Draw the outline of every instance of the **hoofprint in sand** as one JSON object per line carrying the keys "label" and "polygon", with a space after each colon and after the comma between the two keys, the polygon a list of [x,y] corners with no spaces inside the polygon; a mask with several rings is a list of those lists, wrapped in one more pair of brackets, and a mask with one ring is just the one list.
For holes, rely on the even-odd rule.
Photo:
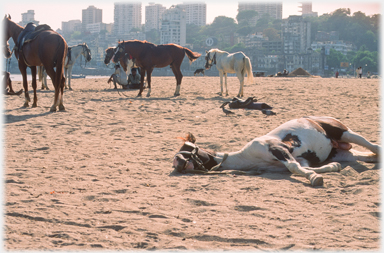
{"label": "hoofprint in sand", "polygon": [[[272,106],[277,115],[267,116],[256,110],[233,110],[236,114],[226,116],[219,106],[237,95],[239,84],[237,77],[228,78],[229,97],[219,97],[219,77],[183,77],[180,97],[173,97],[175,77],[153,77],[151,98],[135,98],[137,91],[120,91],[121,96],[106,83],[107,79],[74,79],[76,89],[64,93],[65,112],[50,113],[49,108],[52,103],[52,91],[38,91],[38,108],[22,108],[24,96],[6,96],[5,101],[5,139],[4,243],[6,250],[122,250],[153,249],[164,250],[177,249],[200,250],[306,250],[310,249],[333,250],[378,250],[380,246],[380,182],[380,164],[357,163],[343,163],[341,172],[324,173],[324,187],[311,187],[306,179],[287,172],[256,175],[193,175],[172,173],[172,159],[183,143],[177,137],[190,132],[195,135],[199,146],[218,151],[227,152],[238,150],[255,137],[265,134],[286,121],[308,115],[322,115],[335,117],[372,142],[380,144],[379,109],[379,80],[361,79],[286,78],[256,78],[254,85],[245,85],[244,97],[253,96]],[[21,89],[21,82],[14,82],[15,89]]]}

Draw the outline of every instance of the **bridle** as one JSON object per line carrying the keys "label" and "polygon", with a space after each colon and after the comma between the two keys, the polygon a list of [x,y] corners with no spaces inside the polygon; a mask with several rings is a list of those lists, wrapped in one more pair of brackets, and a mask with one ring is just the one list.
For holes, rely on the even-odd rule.
{"label": "bridle", "polygon": [[192,151],[179,151],[175,156],[175,157],[180,154],[181,155],[185,155],[184,158],[186,158],[186,161],[184,165],[181,169],[178,169],[178,172],[185,173],[187,172],[185,170],[189,162],[192,161],[193,163],[197,168],[198,169],[194,169],[198,171],[208,172],[200,158],[199,158],[197,154],[199,150],[199,147],[193,143],[187,141],[183,144],[192,148]]}
{"label": "bridle", "polygon": [[174,160],[178,155],[182,155],[185,159],[185,163],[182,168],[177,168],[178,172],[183,173],[187,173],[186,168],[189,162],[192,161],[192,162],[197,169],[189,170],[188,171],[188,172],[197,173],[203,173],[205,174],[214,172],[218,170],[226,159],[227,159],[228,155],[229,154],[225,153],[222,161],[218,164],[214,166],[210,169],[205,168],[204,164],[198,156],[199,147],[193,143],[187,141],[183,144],[192,148],[192,150],[190,151],[180,151],[174,156]]}
{"label": "bridle", "polygon": [[212,53],[208,52],[207,56],[205,57],[206,63],[206,67],[207,67],[211,68],[215,63],[216,65],[216,54],[215,52],[211,61],[211,63],[209,63],[210,59],[210,54]]}

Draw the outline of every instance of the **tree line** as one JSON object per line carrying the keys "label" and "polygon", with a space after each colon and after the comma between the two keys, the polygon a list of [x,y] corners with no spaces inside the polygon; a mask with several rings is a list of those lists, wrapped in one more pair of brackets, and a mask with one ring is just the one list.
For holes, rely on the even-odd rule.
{"label": "tree line", "polygon": [[[340,68],[340,62],[347,62],[355,67],[362,66],[366,71],[377,72],[378,68],[379,28],[381,15],[379,14],[368,16],[359,11],[352,14],[349,8],[340,8],[331,13],[322,15],[318,17],[305,17],[304,20],[311,22],[311,41],[315,40],[316,33],[322,31],[327,32],[336,31],[339,35],[339,40],[351,43],[356,47],[356,50],[350,52],[346,55],[331,49],[330,53],[327,57],[327,63],[330,68],[336,69]],[[227,36],[236,35],[243,36],[260,32],[271,41],[281,40],[282,36],[282,20],[273,19],[267,13],[258,19],[255,25],[249,21],[258,15],[257,11],[247,10],[238,13],[236,19],[224,16],[217,16],[212,23],[201,27],[193,24],[187,25],[187,43],[192,44],[194,48],[204,48],[206,37],[215,37],[218,41],[216,47],[226,51],[232,52],[239,51],[246,47],[242,42],[232,46]]]}

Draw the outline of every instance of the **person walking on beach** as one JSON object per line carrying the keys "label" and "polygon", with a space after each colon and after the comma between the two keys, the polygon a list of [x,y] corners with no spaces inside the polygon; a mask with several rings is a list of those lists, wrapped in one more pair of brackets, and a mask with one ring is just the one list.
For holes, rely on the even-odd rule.
{"label": "person walking on beach", "polygon": [[359,74],[359,78],[362,78],[363,70],[362,72],[362,68],[360,65],[359,69],[359,73],[357,74]]}

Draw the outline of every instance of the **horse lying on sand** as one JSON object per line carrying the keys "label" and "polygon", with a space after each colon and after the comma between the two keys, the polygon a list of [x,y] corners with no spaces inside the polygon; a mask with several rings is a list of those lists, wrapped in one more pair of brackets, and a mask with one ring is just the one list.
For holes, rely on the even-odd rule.
{"label": "horse lying on sand", "polygon": [[223,75],[225,79],[226,94],[228,97],[227,78],[227,73],[236,73],[237,76],[240,82],[240,89],[237,97],[243,97],[243,91],[245,75],[247,74],[247,79],[248,83],[253,83],[253,75],[251,62],[249,58],[242,52],[233,53],[231,54],[225,51],[222,51],[218,49],[211,49],[206,52],[205,60],[206,60],[205,68],[210,69],[214,63],[219,72],[221,89],[220,95],[223,96]]}
{"label": "horse lying on sand", "polygon": [[[380,149],[379,145],[371,143],[363,137],[351,130],[335,118],[329,117],[317,117],[311,116],[292,120],[281,125],[264,136],[258,137],[249,142],[240,151],[228,153],[221,153],[209,152],[198,147],[195,143],[196,139],[192,134],[188,134],[186,138],[182,138],[185,142],[173,160],[173,167],[179,172],[185,173],[190,172],[198,172],[222,170],[236,170],[243,171],[262,168],[263,169],[280,171],[279,169],[286,167],[291,173],[305,176],[310,182],[312,186],[323,186],[323,177],[316,173],[333,172],[337,172],[341,170],[341,166],[338,162],[345,162],[360,161],[377,163]],[[352,147],[351,142],[366,148],[372,152],[362,152],[351,149]],[[325,162],[331,162],[322,166]]]}

